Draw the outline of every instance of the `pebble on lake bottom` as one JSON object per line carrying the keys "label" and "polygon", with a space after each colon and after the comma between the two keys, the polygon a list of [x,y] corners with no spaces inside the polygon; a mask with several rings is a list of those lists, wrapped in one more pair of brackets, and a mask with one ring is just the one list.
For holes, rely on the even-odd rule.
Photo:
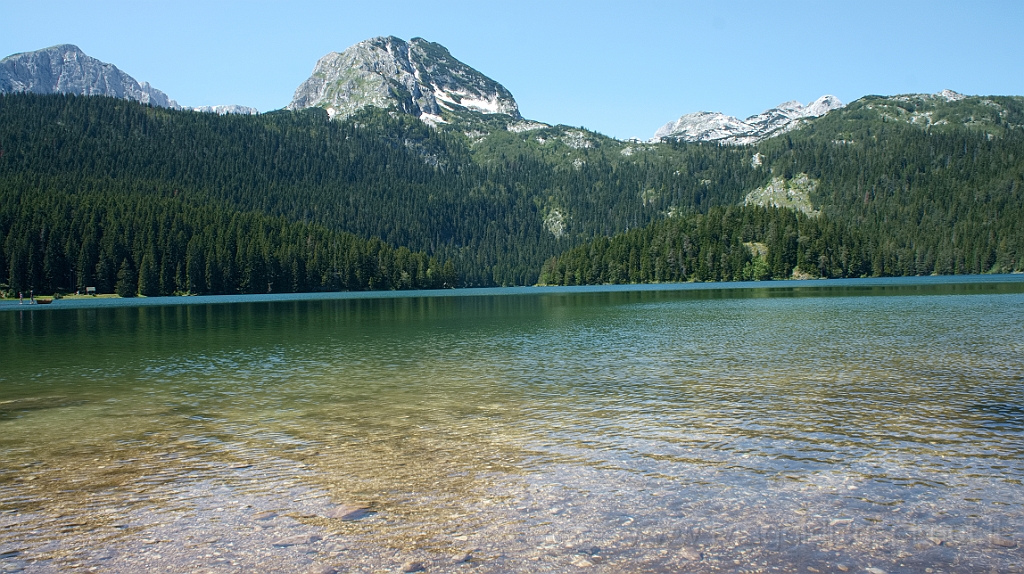
{"label": "pebble on lake bottom", "polygon": [[1006,537],[998,535],[993,535],[988,539],[991,545],[1006,548],[1014,548],[1017,546],[1017,542],[1013,539]]}
{"label": "pebble on lake bottom", "polygon": [[689,548],[684,547],[680,549],[679,554],[680,557],[688,561],[695,561],[700,560],[701,557],[699,552]]}
{"label": "pebble on lake bottom", "polygon": [[421,572],[427,570],[423,563],[418,561],[410,560],[403,564],[400,571],[403,573],[408,573]]}
{"label": "pebble on lake bottom", "polygon": [[586,568],[595,565],[590,561],[580,556],[576,556],[571,562],[571,564],[577,567],[582,568]]}
{"label": "pebble on lake bottom", "polygon": [[310,534],[299,534],[279,539],[273,542],[273,546],[285,547],[289,546],[311,544],[321,540],[321,536]]}

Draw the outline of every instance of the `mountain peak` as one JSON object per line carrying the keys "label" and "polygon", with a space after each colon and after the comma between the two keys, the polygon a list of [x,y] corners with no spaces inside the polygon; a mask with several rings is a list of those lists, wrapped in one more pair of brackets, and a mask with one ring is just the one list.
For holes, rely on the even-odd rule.
{"label": "mountain peak", "polygon": [[806,117],[819,117],[835,109],[843,108],[844,104],[838,98],[832,95],[824,95],[819,98],[805,107],[805,111]]}
{"label": "mountain peak", "polygon": [[341,52],[332,52],[319,59],[310,77],[297,88],[292,101],[286,108],[293,110],[315,107],[325,108],[332,117],[343,118],[367,106],[384,108],[395,106],[401,111],[431,122],[442,122],[442,112],[466,110],[490,114],[504,114],[520,119],[518,107],[510,92],[498,83],[453,57],[445,46],[417,37],[408,42],[393,36],[381,36],[362,41]]}
{"label": "mountain peak", "polygon": [[71,44],[62,44],[36,51],[13,54],[0,61],[0,93],[30,92],[40,94],[63,93],[81,95],[100,95],[132,100],[157,106],[177,108],[177,104],[161,91],[153,87],[147,82],[139,82],[113,65],[102,62],[85,54],[80,48]]}
{"label": "mountain peak", "polygon": [[941,97],[945,99],[950,102],[962,100],[968,96],[961,94],[949,89],[944,89],[936,94],[936,96]]}
{"label": "mountain peak", "polygon": [[775,106],[775,109],[782,110],[802,110],[804,106],[799,101],[795,100],[791,100]]}
{"label": "mountain peak", "polygon": [[742,120],[717,112],[699,112],[684,115],[677,120],[667,123],[656,131],[652,143],[667,138],[691,142],[716,142],[734,145],[748,145],[784,133],[796,127],[801,120],[822,116],[832,110],[844,107],[839,99],[831,95],[824,95],[806,106],[795,100],[787,101],[761,113]]}

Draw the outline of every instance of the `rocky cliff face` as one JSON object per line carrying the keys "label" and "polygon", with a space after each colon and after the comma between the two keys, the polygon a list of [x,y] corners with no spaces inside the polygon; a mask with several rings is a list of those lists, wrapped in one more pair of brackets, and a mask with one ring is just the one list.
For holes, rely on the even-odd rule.
{"label": "rocky cliff face", "polygon": [[832,110],[844,107],[835,96],[825,95],[805,107],[797,101],[790,101],[743,120],[716,112],[699,112],[685,115],[659,129],[651,141],[656,142],[664,138],[674,139],[691,142],[716,142],[737,145],[751,144],[786,132],[797,126],[801,120],[822,116]]}
{"label": "rocky cliff face", "polygon": [[227,105],[192,107],[181,107],[163,92],[153,87],[147,82],[139,82],[115,66],[98,60],[87,55],[74,45],[64,44],[36,51],[14,54],[0,61],[0,93],[12,93],[27,92],[41,94],[59,93],[81,95],[94,95],[121,98],[162,107],[220,114],[257,114],[258,110],[247,106]]}
{"label": "rocky cliff face", "polygon": [[441,45],[417,38],[407,42],[393,36],[373,38],[359,43],[340,53],[334,52],[327,54],[318,61],[310,78],[298,87],[287,109],[296,110],[315,106],[325,108],[332,118],[343,118],[366,106],[385,108],[392,106],[432,123],[443,122],[442,115],[445,111],[472,111],[490,114],[505,114],[520,120],[518,107],[511,93],[498,83],[456,59]]}
{"label": "rocky cliff face", "polygon": [[180,107],[164,93],[145,82],[140,83],[114,65],[102,62],[85,54],[77,46],[65,44],[36,51],[16,54],[0,60],[0,93],[30,92],[40,94],[63,93],[81,95],[100,95],[128,99],[157,106],[176,108]]}

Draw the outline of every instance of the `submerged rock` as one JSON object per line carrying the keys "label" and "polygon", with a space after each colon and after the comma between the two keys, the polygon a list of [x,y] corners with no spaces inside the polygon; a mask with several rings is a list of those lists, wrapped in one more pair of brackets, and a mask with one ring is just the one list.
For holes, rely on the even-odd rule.
{"label": "submerged rock", "polygon": [[574,558],[571,562],[575,567],[583,568],[590,567],[594,565],[591,561],[580,556]]}
{"label": "submerged rock", "polygon": [[410,560],[404,563],[401,568],[400,572],[406,573],[421,572],[426,570],[426,569],[422,562]]}
{"label": "submerged rock", "polygon": [[688,561],[696,561],[701,558],[700,553],[694,550],[689,548],[684,547],[680,549],[679,554],[680,557]]}
{"label": "submerged rock", "polygon": [[328,518],[337,519],[347,521],[353,521],[358,520],[366,516],[370,513],[369,506],[365,505],[342,505],[326,513]]}
{"label": "submerged rock", "polygon": [[1013,539],[1006,537],[998,535],[992,535],[989,539],[990,544],[994,546],[1002,547],[1007,548],[1013,548],[1017,546],[1017,542]]}

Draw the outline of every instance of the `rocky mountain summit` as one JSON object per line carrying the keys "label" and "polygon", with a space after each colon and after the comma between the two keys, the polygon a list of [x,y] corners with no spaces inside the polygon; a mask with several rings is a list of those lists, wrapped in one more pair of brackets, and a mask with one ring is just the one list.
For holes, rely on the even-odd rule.
{"label": "rocky mountain summit", "polygon": [[0,93],[71,94],[89,96],[105,96],[131,100],[160,107],[223,114],[257,114],[257,110],[248,106],[229,105],[192,107],[179,105],[165,93],[146,82],[140,82],[113,65],[88,56],[75,45],[63,44],[36,51],[15,54],[0,60]]}
{"label": "rocky mountain summit", "polygon": [[789,101],[743,120],[717,112],[699,112],[688,114],[659,128],[651,141],[657,142],[665,138],[691,142],[716,142],[735,145],[753,144],[765,139],[784,133],[796,127],[801,121],[822,116],[832,110],[842,108],[843,104],[834,96],[825,95],[804,107],[799,101]]}
{"label": "rocky mountain summit", "polygon": [[139,82],[113,65],[98,60],[87,55],[74,45],[64,44],[32,52],[15,54],[0,60],[0,93],[30,92],[40,94],[60,93],[82,95],[100,95],[132,100],[156,106],[175,108],[180,107],[163,92],[153,87],[147,82]]}
{"label": "rocky mountain summit", "polygon": [[481,112],[487,114],[504,114],[520,120],[518,106],[511,93],[500,84],[453,57],[444,46],[415,37],[408,42],[392,36],[373,38],[359,43],[340,53],[334,52],[327,54],[318,61],[311,76],[297,88],[288,109],[295,110],[313,107],[325,108],[332,118],[344,118],[367,106],[386,108],[391,106],[433,124],[445,122],[444,116],[464,111]]}

